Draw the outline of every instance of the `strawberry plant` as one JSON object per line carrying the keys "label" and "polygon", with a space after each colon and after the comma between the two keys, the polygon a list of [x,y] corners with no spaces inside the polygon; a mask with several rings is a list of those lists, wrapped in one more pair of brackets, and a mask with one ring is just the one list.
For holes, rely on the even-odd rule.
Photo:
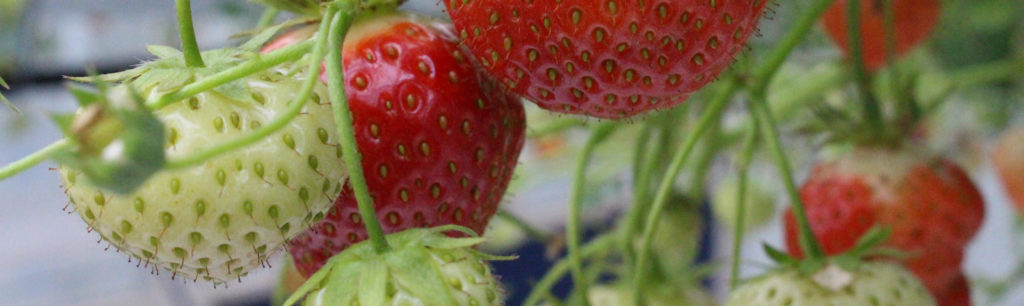
{"label": "strawberry plant", "polygon": [[[244,279],[278,253],[290,254],[287,280],[274,303],[324,305],[542,305],[713,305],[715,298],[702,284],[712,274],[729,281],[725,305],[969,305],[977,296],[971,271],[964,268],[967,250],[986,218],[987,203],[971,176],[977,172],[948,149],[927,145],[951,123],[939,110],[955,107],[965,89],[996,84],[1000,90],[1017,91],[1024,61],[1013,56],[970,67],[939,68],[927,41],[943,6],[935,0],[809,0],[793,4],[764,1],[531,1],[455,0],[439,2],[451,21],[400,10],[402,0],[253,0],[268,9],[241,45],[203,51],[197,44],[189,0],[175,0],[182,48],[149,46],[154,59],[120,72],[69,78],[69,89],[79,107],[72,114],[52,116],[64,135],[58,141],[0,169],[0,181],[51,159],[71,207],[92,231],[139,266],[215,286]],[[543,242],[555,262],[527,288],[502,285],[501,273],[488,262],[516,260],[514,256],[489,255],[477,248],[493,216]],[[539,227],[528,214],[507,212],[508,190],[532,192],[543,187],[566,196],[555,200],[539,196],[545,207],[565,208],[564,225]],[[783,225],[785,252],[765,242],[762,249],[772,264],[744,281],[743,242],[773,220]],[[1011,199],[1021,203],[1020,133],[1008,133],[990,154]],[[710,263],[697,262],[705,237],[729,232],[731,254]],[[615,222],[587,223],[608,202]],[[826,36],[837,42],[844,55],[830,55]],[[787,206],[783,218],[771,218],[777,201]],[[559,282],[573,285],[566,295],[553,290]],[[532,186],[521,181],[548,177]]]}

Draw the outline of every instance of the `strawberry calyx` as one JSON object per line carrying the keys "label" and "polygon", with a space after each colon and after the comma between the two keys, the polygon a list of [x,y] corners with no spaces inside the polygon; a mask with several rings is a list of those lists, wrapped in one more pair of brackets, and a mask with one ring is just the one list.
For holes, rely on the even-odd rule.
{"label": "strawberry calyx", "polygon": [[[16,107],[2,94],[0,94],[0,102],[3,102],[9,108],[14,111],[20,114],[20,110]],[[10,88],[8,84],[4,81],[2,77],[0,77],[0,88],[6,89]]]}
{"label": "strawberry calyx", "polygon": [[97,91],[75,84],[68,86],[81,107],[80,111],[73,115],[54,115],[53,119],[74,146],[57,152],[54,158],[61,163],[81,170],[95,186],[123,194],[130,193],[163,167],[166,162],[164,147],[165,133],[163,124],[152,111],[143,105],[143,100],[131,86],[120,86],[108,89],[106,82],[98,81]]}
{"label": "strawberry calyx", "polygon": [[[369,241],[360,242],[335,255],[316,273],[294,292],[284,305],[293,305],[305,296],[307,304],[351,305],[384,305],[388,301],[404,300],[423,305],[498,304],[502,299],[502,293],[485,261],[511,260],[515,257],[489,255],[471,248],[485,241],[472,230],[461,226],[451,225],[432,228],[414,228],[385,236],[392,248],[388,251],[380,254]],[[449,238],[445,233],[454,231],[464,234],[465,238]]]}
{"label": "strawberry calyx", "polygon": [[[862,235],[852,248],[845,252],[822,258],[807,257],[803,258],[798,258],[786,253],[767,244],[762,245],[763,249],[770,258],[782,267],[794,268],[805,276],[834,280],[837,272],[833,270],[837,268],[847,271],[853,271],[866,261],[881,258],[889,258],[900,259],[905,258],[909,255],[899,250],[881,246],[889,237],[892,232],[887,228],[876,225]],[[835,284],[822,284],[829,288],[835,287]],[[822,283],[829,283],[824,281]]]}

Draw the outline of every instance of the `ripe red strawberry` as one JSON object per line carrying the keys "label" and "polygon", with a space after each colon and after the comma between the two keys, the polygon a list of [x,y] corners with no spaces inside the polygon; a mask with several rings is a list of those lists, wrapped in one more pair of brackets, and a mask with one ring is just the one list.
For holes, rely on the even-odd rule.
{"label": "ripe red strawberry", "polygon": [[[964,247],[979,229],[984,215],[984,204],[979,192],[961,168],[946,160],[910,148],[894,149],[865,147],[856,149],[834,160],[817,165],[801,189],[801,194],[813,232],[828,254],[840,253],[852,247],[858,238],[873,226],[880,225],[891,229],[891,235],[883,245],[902,250],[913,256],[903,262],[936,295],[959,275]],[[795,256],[803,256],[797,241],[796,226],[791,212],[787,212],[785,220],[787,247]]]}
{"label": "ripe red strawberry", "polygon": [[[416,16],[392,13],[358,21],[346,39],[343,55],[347,94],[353,114],[354,126],[369,189],[385,232],[392,233],[415,227],[429,227],[450,224],[462,225],[481,233],[498,206],[506,189],[524,142],[525,118],[521,102],[489,83],[484,74],[477,70],[460,48],[450,25]],[[353,193],[346,187],[325,220],[303,235],[291,241],[290,248],[298,269],[307,276],[318,270],[332,255],[367,237]]]}
{"label": "ripe red strawberry", "polygon": [[[894,16],[894,22],[895,54],[900,55],[906,53],[925,40],[934,29],[939,17],[940,5],[939,0],[892,0],[892,8]],[[886,57],[884,15],[883,0],[860,0],[860,29],[863,54],[865,65],[870,71],[886,65]],[[839,46],[845,53],[849,54],[847,19],[847,0],[836,0],[823,16],[823,22],[827,33]]]}
{"label": "ripe red strawberry", "polygon": [[765,0],[729,1],[679,0],[675,1],[599,1],[584,0],[532,1],[482,0],[464,1],[444,1],[453,21],[465,43],[488,72],[515,92],[549,110],[605,118],[618,118],[631,116],[651,110],[668,108],[684,101],[689,94],[701,88],[716,77],[732,60],[754,30],[766,4]]}
{"label": "ripe red strawberry", "polygon": [[935,294],[936,301],[938,302],[938,306],[967,306],[971,305],[970,292],[970,287],[966,278],[963,274],[959,274],[942,292]]}
{"label": "ripe red strawberry", "polygon": [[1005,132],[1001,137],[992,158],[993,164],[1002,178],[1003,186],[1010,196],[1011,201],[1017,208],[1019,212],[1024,212],[1024,127]]}

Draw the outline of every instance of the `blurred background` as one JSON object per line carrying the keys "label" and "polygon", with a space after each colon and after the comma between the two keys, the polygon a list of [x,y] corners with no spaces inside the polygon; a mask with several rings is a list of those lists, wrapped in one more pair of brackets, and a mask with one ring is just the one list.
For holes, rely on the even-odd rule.
{"label": "blurred background", "polygon": [[[77,215],[64,210],[68,203],[51,162],[0,183],[0,302],[9,305],[269,305],[286,258],[279,256],[273,268],[256,270],[240,282],[214,289],[209,284],[171,278],[167,272],[155,277],[91,233]],[[30,154],[61,136],[47,114],[72,111],[76,106],[63,85],[63,75],[84,75],[89,67],[101,72],[121,71],[151,57],[144,48],[152,44],[178,46],[174,1],[88,0],[0,0],[0,74],[12,87],[2,93],[21,109],[21,115],[0,108],[0,165]],[[1024,229],[986,157],[998,132],[1009,126],[1023,124],[1024,86],[1018,81],[1002,81],[957,91],[930,123],[936,136],[929,140],[933,148],[965,164],[988,202],[985,225],[969,249],[964,268],[974,282],[977,305],[1024,305],[1024,286],[1009,285],[998,302],[989,302],[989,295],[1024,259]],[[1016,0],[946,0],[941,25],[928,45],[909,57],[923,63],[936,74],[1022,55],[1024,42],[1024,1]],[[586,130],[572,130],[529,140],[517,177],[504,204],[508,212],[544,231],[559,234],[563,229],[572,161],[586,137]],[[630,199],[630,155],[606,148],[599,151],[592,166],[585,210],[593,231],[606,229]],[[532,282],[544,274],[553,248],[530,239],[504,219],[496,218],[489,247],[496,252],[520,254],[521,260],[497,264],[498,271],[514,297],[522,298]],[[199,45],[206,50],[240,42],[229,37],[255,26],[263,8],[242,0],[194,0],[193,9]],[[817,29],[785,66],[775,87],[786,87],[785,80],[798,80],[802,75],[835,69],[840,55]],[[721,264],[705,283],[716,296],[723,296],[731,233],[717,224],[704,208],[701,261]],[[759,244],[782,245],[781,228],[777,212],[769,224],[746,235],[743,276],[757,275],[770,264]],[[796,0],[774,7],[746,56],[751,56],[778,39],[792,19],[787,17],[807,6],[810,1]],[[756,161],[754,180],[766,190],[782,190],[766,160]],[[790,138],[791,160],[814,160],[813,146],[808,139]],[[731,165],[724,159],[712,161],[710,190],[732,173]],[[437,0],[409,0],[405,8],[444,17]],[[530,107],[530,126],[557,119]],[[809,162],[798,162],[800,179],[806,175]],[[775,211],[781,211],[786,200],[778,193]],[[629,142],[637,131],[626,131],[618,136]]]}

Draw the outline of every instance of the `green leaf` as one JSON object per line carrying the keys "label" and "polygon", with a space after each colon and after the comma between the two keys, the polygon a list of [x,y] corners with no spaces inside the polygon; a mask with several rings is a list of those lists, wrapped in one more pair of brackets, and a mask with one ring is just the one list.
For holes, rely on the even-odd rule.
{"label": "green leaf", "polygon": [[157,57],[161,59],[175,58],[176,57],[182,56],[182,52],[174,48],[168,46],[156,45],[147,45],[147,51]]}
{"label": "green leaf", "polygon": [[888,227],[880,226],[874,226],[858,239],[854,246],[849,253],[858,256],[875,247],[884,242],[891,235],[891,231]]}
{"label": "green leaf", "polygon": [[346,262],[335,268],[330,275],[330,278],[324,283],[324,294],[325,298],[329,303],[329,305],[352,305],[358,296],[358,288],[361,274],[365,267],[365,262]]}
{"label": "green leaf", "polygon": [[441,271],[425,248],[411,248],[409,249],[396,250],[386,258],[394,274],[394,282],[397,287],[408,292],[413,296],[420,298],[425,305],[453,305],[457,304],[442,276]]}
{"label": "green leaf", "polygon": [[777,263],[785,265],[789,265],[796,264],[797,260],[791,256],[771,246],[766,243],[763,243],[762,246],[767,255]]}
{"label": "green leaf", "polygon": [[213,89],[214,91],[239,102],[251,103],[255,103],[250,88],[246,79],[239,79],[224,84]]}
{"label": "green leaf", "polygon": [[66,86],[76,100],[79,104],[79,106],[84,107],[100,101],[102,98],[96,88],[91,87],[76,83],[68,83]]}
{"label": "green leaf", "polygon": [[384,305],[386,298],[386,290],[389,272],[386,263],[378,258],[369,259],[362,271],[359,285],[358,296],[360,305]]}
{"label": "green leaf", "polygon": [[[19,114],[21,113],[19,109],[10,102],[6,97],[1,94],[0,95],[0,101],[1,101],[5,104],[12,110]],[[5,89],[9,89],[9,85],[4,80],[1,76],[0,78],[0,87],[2,87]]]}

